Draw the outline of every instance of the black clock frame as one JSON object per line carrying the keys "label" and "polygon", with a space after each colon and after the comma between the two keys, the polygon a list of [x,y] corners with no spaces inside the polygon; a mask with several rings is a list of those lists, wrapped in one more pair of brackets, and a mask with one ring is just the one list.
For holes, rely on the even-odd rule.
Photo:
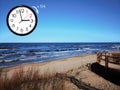
{"label": "black clock frame", "polygon": [[[6,23],[7,21],[7,25],[11,32],[15,34],[20,36],[24,36],[29,34],[33,32],[37,25],[38,20],[37,17],[36,13],[35,12],[32,8],[26,5],[20,5],[16,6],[10,10],[7,16]],[[9,25],[8,20],[10,13],[15,9],[19,7],[25,7],[31,10],[35,16],[35,20],[36,19],[34,28],[29,32],[25,34],[19,34],[13,31]]]}

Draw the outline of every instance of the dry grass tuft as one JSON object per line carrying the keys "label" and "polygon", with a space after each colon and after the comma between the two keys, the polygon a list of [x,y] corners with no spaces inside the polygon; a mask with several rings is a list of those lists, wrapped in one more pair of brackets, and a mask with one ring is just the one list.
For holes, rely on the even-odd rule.
{"label": "dry grass tuft", "polygon": [[24,68],[20,68],[19,70],[14,72],[14,74],[10,77],[8,77],[7,73],[7,71],[4,75],[0,74],[0,90],[65,90],[64,84],[65,82],[65,80],[57,78],[55,74],[50,74],[49,71],[44,74],[45,75],[40,75],[40,70],[33,68],[29,68],[26,72],[22,69]]}

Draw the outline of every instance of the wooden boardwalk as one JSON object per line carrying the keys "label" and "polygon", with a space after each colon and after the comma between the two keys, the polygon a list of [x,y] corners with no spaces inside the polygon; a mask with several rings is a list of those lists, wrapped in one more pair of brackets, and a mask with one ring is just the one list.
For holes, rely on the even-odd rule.
{"label": "wooden boardwalk", "polygon": [[119,69],[120,71],[120,52],[111,52],[113,53],[105,52],[101,52],[97,53],[97,62],[100,64],[105,66],[106,70],[110,67],[110,68]]}

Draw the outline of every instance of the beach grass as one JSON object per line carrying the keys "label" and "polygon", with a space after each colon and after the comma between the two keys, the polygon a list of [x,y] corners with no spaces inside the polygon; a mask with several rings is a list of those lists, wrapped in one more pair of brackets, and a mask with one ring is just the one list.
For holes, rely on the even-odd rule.
{"label": "beach grass", "polygon": [[55,72],[54,74],[50,74],[49,71],[44,74],[45,75],[40,75],[40,71],[37,69],[33,68],[29,68],[26,73],[25,71],[24,73],[24,71],[22,68],[20,69],[16,71],[15,71],[13,75],[10,76],[12,77],[8,77],[7,73],[5,71],[4,75],[0,74],[0,90],[65,90],[64,87],[64,85],[65,81],[60,79],[55,76]]}

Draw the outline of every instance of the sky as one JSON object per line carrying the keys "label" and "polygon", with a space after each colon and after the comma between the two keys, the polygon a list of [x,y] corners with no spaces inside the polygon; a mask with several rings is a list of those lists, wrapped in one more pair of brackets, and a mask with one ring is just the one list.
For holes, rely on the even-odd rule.
{"label": "sky", "polygon": [[[7,42],[120,42],[120,0],[0,0],[0,43]],[[31,34],[24,36],[19,36],[12,33],[9,29],[6,23],[6,20],[9,10],[18,5],[26,5],[32,8],[36,12],[38,19],[37,27],[35,29]],[[37,7],[41,5],[45,5],[45,8],[40,7],[38,8],[39,14],[33,6]]]}

